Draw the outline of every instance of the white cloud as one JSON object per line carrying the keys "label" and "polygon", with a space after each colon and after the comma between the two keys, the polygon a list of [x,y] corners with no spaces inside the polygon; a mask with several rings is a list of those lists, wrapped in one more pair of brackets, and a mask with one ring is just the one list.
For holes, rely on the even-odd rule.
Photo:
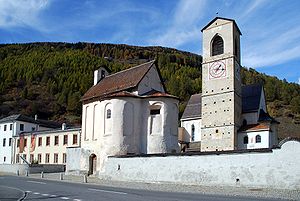
{"label": "white cloud", "polygon": [[38,16],[41,11],[46,8],[49,3],[48,0],[0,0],[0,27],[5,28],[23,26],[28,26],[38,28],[39,21]]}
{"label": "white cloud", "polygon": [[265,2],[266,4],[266,0],[252,0],[254,1],[250,1],[250,3],[248,7],[244,11],[242,14],[241,18],[247,16],[247,15],[252,13],[253,12],[257,9],[261,7]]}
{"label": "white cloud", "polygon": [[181,0],[177,5],[174,13],[172,21],[171,26],[166,29],[166,31],[157,37],[150,39],[149,42],[152,45],[156,45],[172,47],[178,47],[178,46],[188,42],[197,40],[197,37],[200,37],[199,34],[200,31],[197,25],[200,20],[203,16],[204,10],[206,4],[205,0],[200,1],[198,0]]}

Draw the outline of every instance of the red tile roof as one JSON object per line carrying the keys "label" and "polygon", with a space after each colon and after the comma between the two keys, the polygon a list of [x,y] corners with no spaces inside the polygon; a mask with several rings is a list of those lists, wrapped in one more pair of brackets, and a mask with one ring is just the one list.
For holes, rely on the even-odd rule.
{"label": "red tile roof", "polygon": [[98,99],[103,97],[113,96],[113,94],[117,95],[115,93],[130,89],[137,87],[137,86],[149,70],[153,65],[155,61],[154,60],[134,67],[129,69],[124,70],[114,74],[107,76],[100,81],[97,85],[93,86],[86,92],[82,98],[82,101],[87,101],[91,99]]}
{"label": "red tile roof", "polygon": [[266,130],[270,130],[270,125],[265,123],[257,123],[259,124],[254,124],[242,126],[240,129],[240,131],[255,131]]}

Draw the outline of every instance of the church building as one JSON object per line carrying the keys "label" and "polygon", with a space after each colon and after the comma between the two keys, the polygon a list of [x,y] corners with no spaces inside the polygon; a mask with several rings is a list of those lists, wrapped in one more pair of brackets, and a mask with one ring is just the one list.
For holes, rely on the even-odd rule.
{"label": "church building", "polygon": [[94,85],[86,92],[82,98],[83,103],[82,122],[81,148],[72,148],[68,149],[68,153],[67,171],[71,172],[74,171],[87,172],[90,174],[96,174],[103,170],[104,164],[108,156],[143,154],[168,153],[178,152],[179,147],[177,142],[178,130],[178,98],[167,93],[159,71],[154,60],[110,75],[106,68],[101,68],[94,73]]}
{"label": "church building", "polygon": [[231,19],[217,17],[202,29],[203,35],[203,52],[202,75],[202,94],[196,94],[191,97],[181,119],[181,126],[185,128],[185,133],[190,136],[190,141],[200,141],[200,151],[214,151],[261,148],[271,148],[277,144],[277,126],[278,122],[271,117],[267,112],[263,86],[258,84],[254,85],[242,86],[240,72],[241,67],[240,44],[240,37],[241,33],[235,21]]}

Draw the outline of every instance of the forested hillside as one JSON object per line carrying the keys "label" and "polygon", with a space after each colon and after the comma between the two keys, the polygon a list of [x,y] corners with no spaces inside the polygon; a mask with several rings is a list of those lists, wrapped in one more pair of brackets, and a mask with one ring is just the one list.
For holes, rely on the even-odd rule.
{"label": "forested hillside", "polygon": [[[0,117],[16,113],[21,113],[33,116],[35,113],[41,118],[46,118],[74,124],[80,124],[81,108],[80,98],[92,84],[93,80],[93,71],[99,67],[104,66],[110,69],[113,73],[150,60],[156,59],[166,86],[169,93],[177,96],[181,98],[180,108],[180,112],[182,112],[189,97],[192,94],[201,92],[201,67],[202,57],[198,55],[173,49],[160,47],[140,47],[124,45],[80,43],[73,44],[67,43],[31,43],[25,44],[0,45]],[[267,75],[259,73],[253,69],[248,69],[244,68],[242,71],[242,81],[246,84],[261,82],[265,84],[265,89],[269,112],[283,122],[280,126],[280,129],[287,129],[283,132],[293,136],[300,136],[299,130],[300,128],[300,85],[293,83],[289,83]]]}

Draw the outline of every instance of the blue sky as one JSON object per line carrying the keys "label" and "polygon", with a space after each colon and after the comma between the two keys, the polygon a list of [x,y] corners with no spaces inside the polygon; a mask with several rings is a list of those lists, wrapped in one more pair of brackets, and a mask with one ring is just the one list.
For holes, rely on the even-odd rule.
{"label": "blue sky", "polygon": [[0,0],[0,43],[25,43],[39,41],[80,42],[111,43],[144,46],[165,46],[195,53],[202,54],[202,35],[200,30],[219,13],[218,16],[235,19],[243,35],[241,39],[242,47],[242,65],[254,68],[260,72],[293,82],[300,83],[300,1],[296,0],[167,0],[111,0],[107,1],[95,0]]}

